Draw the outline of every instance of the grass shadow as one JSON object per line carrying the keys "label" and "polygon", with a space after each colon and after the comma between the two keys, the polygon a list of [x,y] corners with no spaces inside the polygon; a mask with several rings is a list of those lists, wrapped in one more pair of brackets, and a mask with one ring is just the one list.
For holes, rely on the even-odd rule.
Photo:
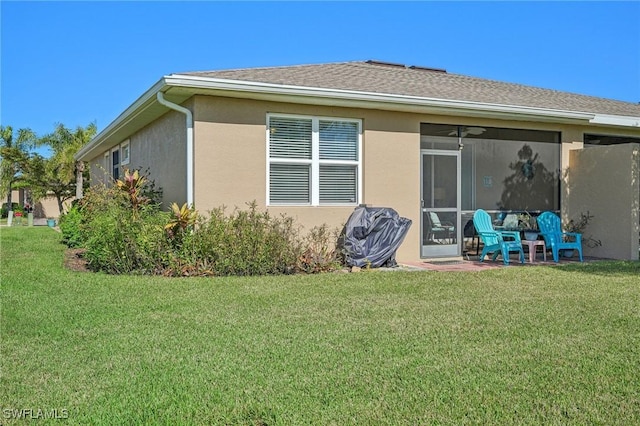
{"label": "grass shadow", "polygon": [[600,260],[598,261],[580,263],[578,262],[555,266],[557,270],[563,272],[589,274],[603,276],[609,276],[640,275],[640,261],[605,260]]}

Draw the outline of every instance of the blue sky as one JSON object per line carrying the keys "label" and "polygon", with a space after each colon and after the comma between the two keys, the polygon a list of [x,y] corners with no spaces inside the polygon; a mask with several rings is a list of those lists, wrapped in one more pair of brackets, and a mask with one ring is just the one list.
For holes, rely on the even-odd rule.
{"label": "blue sky", "polygon": [[444,68],[449,72],[640,103],[640,2],[212,2],[57,2],[4,1],[0,3],[1,28],[0,123],[18,128],[28,127],[41,135],[51,132],[57,122],[72,127],[96,122],[100,131],[162,76],[175,72],[376,59],[407,64]]}

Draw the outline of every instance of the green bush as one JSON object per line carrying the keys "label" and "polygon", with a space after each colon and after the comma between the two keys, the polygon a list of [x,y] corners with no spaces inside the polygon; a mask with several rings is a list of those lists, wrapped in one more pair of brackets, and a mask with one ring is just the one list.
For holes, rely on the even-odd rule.
{"label": "green bush", "polygon": [[248,210],[235,210],[227,216],[223,207],[210,212],[209,217],[200,220],[194,232],[186,236],[182,241],[180,263],[172,266],[171,274],[176,274],[241,275],[256,275],[289,274],[295,272],[297,257],[300,252],[297,229],[292,218],[271,216],[268,212],[260,212],[254,202],[250,204]]}
{"label": "green bush", "polygon": [[78,203],[74,203],[67,213],[60,216],[59,225],[62,235],[62,239],[63,243],[72,248],[82,247],[84,240],[81,230],[82,214]]}
{"label": "green bush", "polygon": [[312,229],[308,235],[301,237],[298,227],[293,219],[284,215],[277,217],[258,209],[255,201],[245,210],[236,209],[227,215],[224,208],[215,209],[206,217],[199,216],[195,210],[186,206],[173,205],[171,213],[160,211],[159,206],[143,193],[148,181],[137,172],[131,173],[127,171],[123,179],[111,187],[97,186],[88,191],[84,198],[60,220],[65,243],[71,247],[86,247],[85,257],[91,269],[116,274],[130,273],[145,274],[161,274],[170,276],[237,275],[263,275],[326,272],[340,267],[334,236],[325,225]]}
{"label": "green bush", "polygon": [[148,199],[142,202],[138,192],[144,185],[132,192],[127,187],[125,191],[120,184],[112,187],[98,186],[92,187],[78,205],[78,210],[81,216],[80,223],[78,227],[81,243],[86,249],[85,257],[91,269],[117,274],[124,273],[143,273],[150,274],[162,270],[160,257],[167,249],[168,243],[163,231],[163,226],[168,219],[168,214],[160,211],[159,206]]}
{"label": "green bush", "polygon": [[341,266],[336,254],[335,242],[326,226],[315,228],[304,238],[300,238],[298,228],[292,218],[284,216],[273,217],[267,212],[260,212],[254,203],[246,210],[235,210],[227,216],[223,208],[213,210],[207,218],[199,218],[196,226],[190,231],[182,233],[168,232],[167,225],[174,221],[170,215],[148,206],[142,208],[135,214],[121,203],[111,201],[92,213],[84,229],[88,231],[86,258],[91,269],[112,273],[162,274],[168,276],[237,276],[290,274],[298,272],[315,273],[335,270]]}
{"label": "green bush", "polygon": [[247,210],[235,210],[229,215],[225,214],[225,208],[212,210],[207,218],[200,218],[194,231],[183,236],[178,250],[174,252],[165,272],[168,275],[264,275],[325,272],[335,270],[343,266],[336,246],[338,233],[325,225],[313,228],[307,235],[301,236],[299,227],[292,218],[285,215],[273,216],[265,211],[259,211],[254,201]]}
{"label": "green bush", "polygon": [[167,222],[167,214],[151,206],[141,207],[135,216],[132,211],[121,204],[111,203],[104,210],[94,213],[87,225],[90,229],[85,245],[87,250],[85,256],[91,269],[117,274],[129,273],[152,274],[162,272],[162,256],[170,248],[162,227]]}
{"label": "green bush", "polygon": [[72,207],[68,213],[61,218],[60,225],[64,242],[70,247],[82,247],[86,249],[85,258],[91,269],[112,273],[142,273],[149,274],[163,272],[163,257],[168,248],[168,243],[162,227],[168,221],[168,214],[160,211],[159,205],[156,200],[160,193],[151,182],[140,176],[136,171],[132,174],[127,171],[122,179],[110,187],[99,185],[91,187],[82,199]]}

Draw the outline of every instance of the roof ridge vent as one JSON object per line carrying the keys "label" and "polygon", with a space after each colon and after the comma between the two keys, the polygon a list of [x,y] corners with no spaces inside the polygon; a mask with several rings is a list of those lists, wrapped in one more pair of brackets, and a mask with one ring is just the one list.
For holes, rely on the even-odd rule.
{"label": "roof ridge vent", "polygon": [[429,67],[414,65],[408,66],[403,64],[385,61],[373,60],[368,60],[364,62],[371,65],[391,67],[400,68],[405,68],[415,70],[435,72],[443,73],[447,73],[446,69],[437,68]]}
{"label": "roof ridge vent", "polygon": [[407,68],[411,69],[425,71],[438,72],[443,73],[447,73],[446,69],[436,68],[420,66],[412,65]]}
{"label": "roof ridge vent", "polygon": [[375,60],[369,60],[365,61],[367,64],[392,67],[402,68],[406,68],[407,67],[403,64],[396,63],[383,61]]}

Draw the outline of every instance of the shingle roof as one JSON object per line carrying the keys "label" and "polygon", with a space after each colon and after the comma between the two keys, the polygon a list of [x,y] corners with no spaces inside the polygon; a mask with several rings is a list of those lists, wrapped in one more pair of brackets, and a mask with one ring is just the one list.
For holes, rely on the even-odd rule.
{"label": "shingle roof", "polygon": [[508,105],[625,116],[640,117],[640,104],[582,95],[522,85],[447,73],[442,71],[385,64],[367,61],[276,67],[179,73],[187,75],[274,84],[344,90],[396,95]]}

